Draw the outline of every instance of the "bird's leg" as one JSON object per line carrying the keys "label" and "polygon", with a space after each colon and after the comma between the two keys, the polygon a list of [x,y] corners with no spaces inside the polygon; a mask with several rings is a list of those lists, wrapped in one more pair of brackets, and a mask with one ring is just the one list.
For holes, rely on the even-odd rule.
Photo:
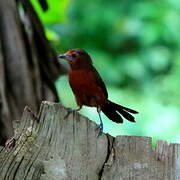
{"label": "bird's leg", "polygon": [[67,108],[69,109],[67,110],[68,112],[65,116],[64,118],[67,118],[71,113],[75,113],[81,109],[82,107],[82,105],[81,104],[77,104],[77,107],[74,109]]}
{"label": "bird's leg", "polygon": [[102,119],[99,111],[98,116],[99,114],[100,123],[98,129],[99,127],[99,132],[98,136],[102,134],[103,132],[103,124]]}
{"label": "bird's leg", "polygon": [[97,136],[98,138],[100,134],[101,135],[103,132],[103,122],[100,114],[101,110],[101,108],[99,107],[97,107],[97,111],[99,116],[100,122],[100,123],[97,129],[99,129],[99,132]]}
{"label": "bird's leg", "polygon": [[83,105],[79,98],[77,96],[76,99],[77,106],[75,110],[76,111],[82,110],[81,109]]}
{"label": "bird's leg", "polygon": [[76,111],[77,111],[81,110],[82,106],[83,105],[78,105],[75,110]]}
{"label": "bird's leg", "polygon": [[75,113],[81,109],[82,107],[82,105],[76,105],[78,106],[74,109],[70,109],[70,108],[66,111],[68,112],[65,116],[64,118],[67,118],[71,113]]}

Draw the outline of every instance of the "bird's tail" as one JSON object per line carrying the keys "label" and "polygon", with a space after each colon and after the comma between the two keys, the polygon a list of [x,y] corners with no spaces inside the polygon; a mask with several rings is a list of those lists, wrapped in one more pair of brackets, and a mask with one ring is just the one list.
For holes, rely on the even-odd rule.
{"label": "bird's tail", "polygon": [[129,113],[135,114],[139,113],[138,112],[134,110],[128,108],[117,104],[110,101],[108,101],[108,102],[105,106],[104,105],[101,109],[104,114],[111,120],[117,123],[123,123],[122,115],[125,119],[126,119],[131,122],[135,122],[135,118]]}

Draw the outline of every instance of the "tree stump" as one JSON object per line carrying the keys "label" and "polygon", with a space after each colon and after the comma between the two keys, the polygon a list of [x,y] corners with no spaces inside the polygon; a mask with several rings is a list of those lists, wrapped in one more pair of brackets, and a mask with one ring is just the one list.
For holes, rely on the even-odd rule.
{"label": "tree stump", "polygon": [[151,138],[147,137],[129,136],[123,136],[113,137],[107,134],[103,134],[97,138],[96,124],[76,112],[62,106],[61,104],[48,102],[42,102],[38,116],[34,115],[28,107],[25,108],[21,121],[14,123],[15,134],[14,138],[16,139],[15,147],[8,149],[0,146],[0,179],[3,180],[59,180],[83,180],[87,179],[92,180],[137,180],[180,180],[180,144],[168,144],[162,141],[158,141],[155,149],[152,149],[151,144]]}

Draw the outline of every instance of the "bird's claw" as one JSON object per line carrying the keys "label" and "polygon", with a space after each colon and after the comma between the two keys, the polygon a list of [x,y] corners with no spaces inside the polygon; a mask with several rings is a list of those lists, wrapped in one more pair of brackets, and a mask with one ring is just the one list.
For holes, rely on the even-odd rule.
{"label": "bird's claw", "polygon": [[83,106],[79,106],[75,109],[72,109],[68,108],[67,111],[67,113],[64,118],[66,119],[71,113],[77,113],[82,107]]}
{"label": "bird's claw", "polygon": [[76,107],[77,108],[73,110],[77,111],[81,110],[82,106],[79,105]]}
{"label": "bird's claw", "polygon": [[97,139],[101,134],[102,136],[103,130],[103,124],[101,122],[96,129],[97,130],[99,131],[97,135]]}

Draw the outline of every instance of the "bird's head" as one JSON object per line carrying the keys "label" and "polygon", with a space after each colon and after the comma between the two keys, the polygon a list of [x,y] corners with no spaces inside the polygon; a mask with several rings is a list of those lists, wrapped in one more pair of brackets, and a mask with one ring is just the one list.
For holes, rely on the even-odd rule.
{"label": "bird's head", "polygon": [[59,60],[60,59],[64,59],[67,60],[71,67],[71,69],[75,69],[88,68],[92,66],[92,61],[90,57],[87,52],[86,52],[82,49],[70,49],[72,50],[68,50],[66,53],[58,55]]}

